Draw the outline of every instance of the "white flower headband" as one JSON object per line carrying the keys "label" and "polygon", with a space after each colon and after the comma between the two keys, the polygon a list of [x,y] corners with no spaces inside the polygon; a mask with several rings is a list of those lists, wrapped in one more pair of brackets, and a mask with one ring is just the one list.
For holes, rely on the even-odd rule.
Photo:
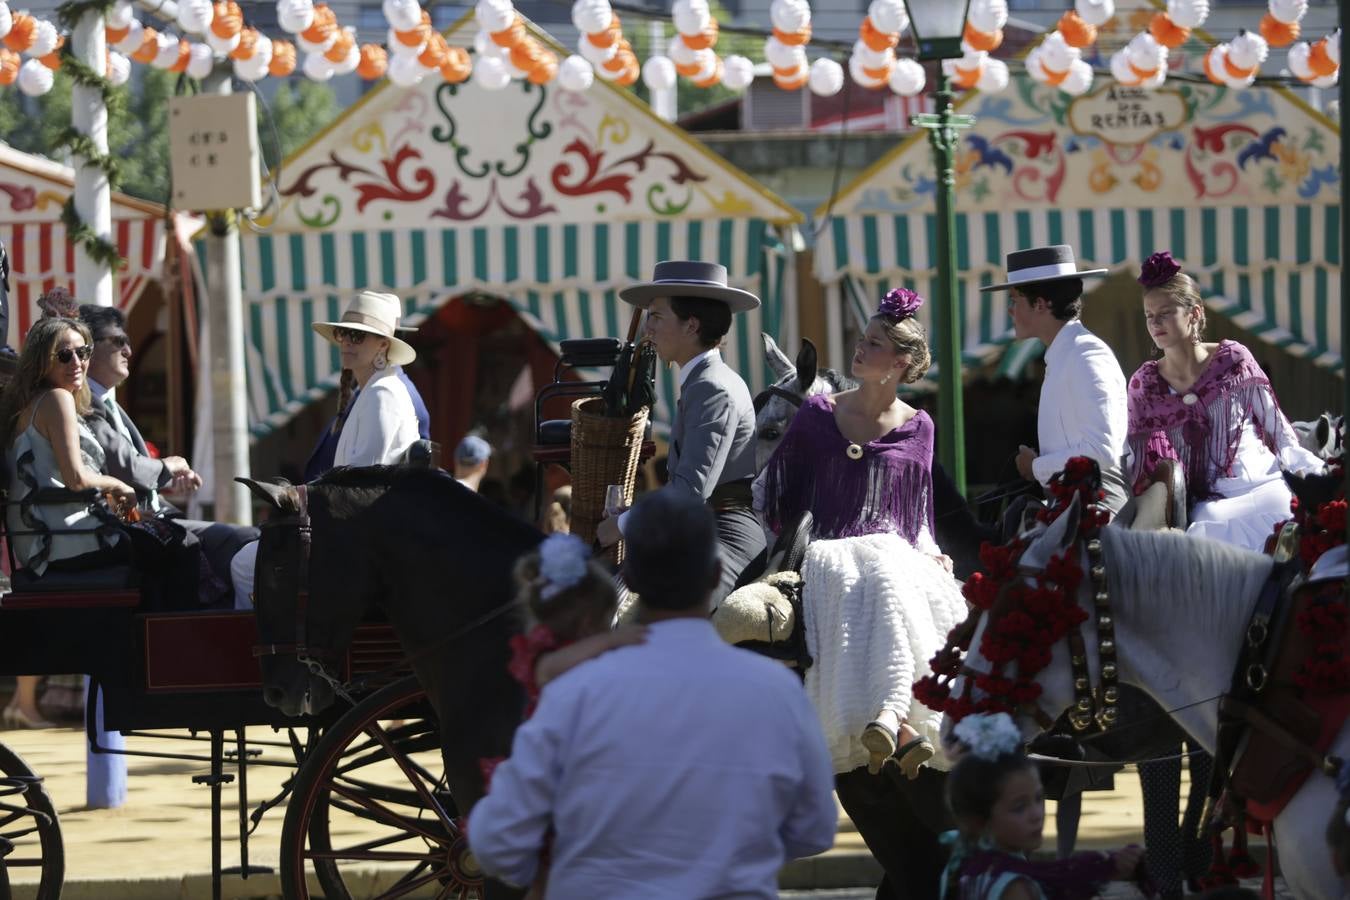
{"label": "white flower headband", "polygon": [[537,584],[541,585],[540,597],[547,602],[580,583],[586,575],[590,553],[584,542],[575,535],[564,533],[554,533],[543,541],[539,549],[540,560]]}
{"label": "white flower headband", "polygon": [[990,761],[1018,752],[1023,745],[1022,735],[1013,720],[1007,713],[1000,713],[970,715],[963,718],[953,727],[953,734],[975,756]]}

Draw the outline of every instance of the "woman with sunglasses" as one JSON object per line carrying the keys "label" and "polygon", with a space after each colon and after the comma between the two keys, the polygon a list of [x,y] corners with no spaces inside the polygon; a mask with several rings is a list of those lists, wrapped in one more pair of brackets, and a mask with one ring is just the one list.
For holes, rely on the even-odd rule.
{"label": "woman with sunglasses", "polygon": [[[96,516],[88,503],[38,505],[27,502],[29,495],[42,488],[97,489],[107,498],[109,507],[116,511],[136,505],[135,491],[123,482],[101,473],[104,454],[83,420],[91,404],[86,370],[92,347],[89,332],[80,322],[66,318],[39,319],[28,335],[15,374],[0,397],[0,439],[5,447],[10,501],[6,508],[6,525],[17,562],[39,576],[49,570],[78,570],[117,563],[126,559],[125,536],[114,522]],[[37,700],[38,676],[19,676],[12,702],[2,711],[6,726],[41,729],[52,725],[42,717]]]}
{"label": "woman with sunglasses", "polygon": [[[403,308],[398,296],[363,290],[336,322],[313,323],[313,330],[338,347],[344,374],[350,371],[356,396],[340,426],[333,466],[370,466],[399,464],[406,450],[419,438],[418,418],[409,389],[401,375],[402,367],[417,358],[414,348],[394,335]],[[230,562],[236,609],[251,609],[258,547],[257,541],[244,545]]]}
{"label": "woman with sunglasses", "polygon": [[[40,577],[48,568],[86,568],[126,558],[114,549],[125,538],[120,529],[93,515],[88,504],[53,505],[24,503],[28,494],[45,487],[100,490],[114,514],[135,506],[134,488],[102,472],[105,455],[82,418],[92,408],[86,370],[93,347],[88,330],[79,321],[65,318],[47,318],[39,320],[28,334],[13,377],[0,397],[0,433],[7,451],[10,498],[6,513],[17,561]],[[62,533],[47,533],[42,525]]]}
{"label": "woman with sunglasses", "polygon": [[417,416],[410,393],[399,375],[401,367],[416,359],[415,349],[394,335],[403,305],[395,295],[363,290],[343,314],[340,321],[316,323],[312,326],[315,332],[338,346],[342,369],[352,372],[357,394],[340,434],[334,458],[334,466],[390,465],[398,462],[407,448],[419,438]]}

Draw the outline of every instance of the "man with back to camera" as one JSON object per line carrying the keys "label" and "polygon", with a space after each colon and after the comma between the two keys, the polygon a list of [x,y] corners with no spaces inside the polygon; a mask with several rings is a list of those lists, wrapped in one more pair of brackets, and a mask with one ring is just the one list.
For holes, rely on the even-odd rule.
{"label": "man with back to camera", "polygon": [[[151,514],[171,517],[198,540],[203,556],[222,585],[230,587],[230,560],[243,545],[258,538],[260,532],[254,527],[179,518],[177,509],[160,497],[160,492],[169,489],[194,491],[201,487],[202,481],[182,456],[173,456],[157,459],[149,455],[147,445],[136,425],[115,400],[115,391],[129,376],[129,363],[132,352],[130,340],[125,330],[126,317],[119,308],[85,304],[79,307],[79,318],[90,330],[94,344],[87,375],[92,396],[93,410],[86,420],[95,439],[105,452],[107,473],[133,486],[144,499],[141,505]],[[227,590],[221,599],[229,598],[232,592]]]}
{"label": "man with back to camera", "polygon": [[837,823],[832,767],[817,718],[797,678],[779,663],[724,643],[709,622],[709,599],[721,576],[713,512],[698,497],[659,490],[642,498],[629,512],[623,578],[640,599],[638,620],[648,627],[646,642],[605,653],[549,682],[532,717],[517,730],[511,756],[494,771],[490,793],[471,810],[470,843],[483,870],[507,883],[526,886],[537,876],[547,835],[554,829],[547,896],[593,900],[698,900],[702,898],[777,898],[777,871],[787,859],[820,853],[832,846]]}

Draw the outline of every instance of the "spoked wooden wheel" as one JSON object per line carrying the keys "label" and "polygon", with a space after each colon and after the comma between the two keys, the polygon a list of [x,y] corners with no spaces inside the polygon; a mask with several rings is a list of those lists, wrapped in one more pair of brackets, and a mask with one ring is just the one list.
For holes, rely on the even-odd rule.
{"label": "spoked wooden wheel", "polygon": [[62,891],[64,876],[64,851],[58,818],[50,798],[38,777],[20,756],[5,745],[0,744],[0,897],[9,900],[11,881],[30,882],[35,868],[39,874],[35,900],[58,900]]}
{"label": "spoked wooden wheel", "polygon": [[482,900],[484,882],[456,820],[458,812],[443,782],[439,735],[429,703],[415,678],[405,678],[373,694],[349,711],[328,731],[302,763],[285,817],[281,847],[281,882],[287,900],[309,900],[312,896],[306,876],[316,878],[324,900],[350,900],[355,897],[391,899],[408,896]]}

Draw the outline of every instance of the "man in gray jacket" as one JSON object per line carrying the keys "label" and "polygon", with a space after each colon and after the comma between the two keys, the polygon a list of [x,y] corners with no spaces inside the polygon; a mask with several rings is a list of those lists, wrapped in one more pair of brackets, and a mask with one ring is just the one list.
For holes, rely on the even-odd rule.
{"label": "man in gray jacket", "polygon": [[[93,340],[93,352],[87,370],[94,408],[85,421],[105,453],[107,473],[129,484],[138,491],[145,512],[155,515],[170,516],[200,543],[201,551],[217,578],[226,589],[230,584],[230,559],[245,544],[258,538],[258,528],[179,518],[179,511],[160,496],[160,491],[174,487],[195,490],[201,486],[201,480],[182,456],[152,457],[141,433],[129,415],[117,404],[114,392],[128,377],[131,346],[125,327],[125,314],[118,308],[84,304],[79,308],[80,319],[90,330]],[[231,591],[225,590],[221,600],[231,596]]]}
{"label": "man in gray jacket", "polygon": [[[645,335],[663,361],[678,366],[679,398],[671,429],[668,462],[669,481],[662,490],[694,496],[709,504],[716,515],[721,577],[710,603],[714,610],[736,584],[741,574],[765,549],[764,533],[752,509],[751,484],[755,476],[755,416],[751,394],[738,373],[723,362],[718,347],[730,328],[733,314],[757,308],[760,300],[751,293],[727,286],[727,270],[719,264],[687,261],[658,262],[653,280],[621,290],[621,299],[647,310]],[[597,537],[607,547],[621,539],[627,514],[600,522]]]}

